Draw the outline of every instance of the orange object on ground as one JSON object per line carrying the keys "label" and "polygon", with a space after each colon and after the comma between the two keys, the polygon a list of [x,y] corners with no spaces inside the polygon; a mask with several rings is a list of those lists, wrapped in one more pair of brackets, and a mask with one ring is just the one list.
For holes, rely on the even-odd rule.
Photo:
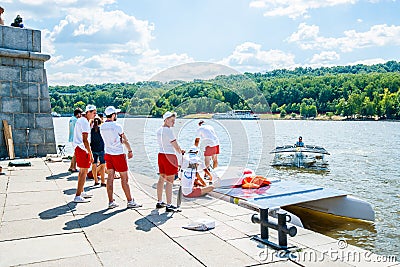
{"label": "orange object on ground", "polygon": [[245,177],[242,181],[242,188],[249,189],[257,189],[261,187],[270,185],[272,183],[266,179],[268,178],[266,178],[262,176],[251,176],[249,177]]}

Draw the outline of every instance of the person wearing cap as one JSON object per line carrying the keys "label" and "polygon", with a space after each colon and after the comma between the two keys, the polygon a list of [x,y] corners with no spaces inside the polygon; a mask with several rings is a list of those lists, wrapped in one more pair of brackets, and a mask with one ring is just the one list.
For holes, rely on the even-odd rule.
{"label": "person wearing cap", "polygon": [[[184,150],[181,149],[171,128],[175,125],[176,113],[168,111],[163,115],[163,125],[157,130],[156,134],[159,147],[158,159],[159,175],[159,179],[157,185],[157,197],[158,201],[155,208],[161,208],[166,207],[166,212],[173,212],[180,211],[178,207],[172,205],[172,192],[173,182],[175,177],[178,173],[178,161],[177,157],[175,153],[184,154]],[[162,200],[162,196],[164,185],[166,182],[165,186],[166,204]]]}
{"label": "person wearing cap", "polygon": [[74,202],[79,203],[89,202],[88,198],[92,196],[84,191],[84,186],[88,170],[93,162],[93,158],[91,149],[89,141],[89,134],[91,131],[89,120],[93,119],[96,115],[96,106],[92,105],[87,105],[85,111],[87,117],[81,117],[77,120],[74,128],[74,132],[73,143],[76,159],[77,166],[79,167],[78,182],[76,193],[74,200]]}
{"label": "person wearing cap", "polygon": [[[73,143],[74,133],[75,125],[77,121],[81,116],[82,112],[83,112],[81,108],[77,108],[74,110],[74,114],[71,117],[69,121],[69,142]],[[71,160],[70,166],[68,170],[70,172],[77,172],[76,165],[76,157],[74,152],[72,159]]]}
{"label": "person wearing cap", "polygon": [[302,140],[302,136],[299,136],[299,140],[296,142],[295,146],[298,147],[304,147],[304,144]]}
{"label": "person wearing cap", "polygon": [[[108,199],[108,208],[112,209],[118,206],[113,197],[113,184],[115,176],[115,172],[119,172],[120,174],[122,188],[127,199],[127,208],[137,208],[143,206],[136,203],[131,194],[130,187],[128,183],[128,171],[127,156],[129,160],[134,156],[130,145],[121,125],[116,123],[117,115],[121,110],[117,109],[113,106],[109,106],[105,109],[106,121],[100,126],[100,132],[104,142],[104,146],[105,154],[104,159],[105,159],[108,172],[107,184],[106,184]],[[125,156],[123,144],[129,152]]]}
{"label": "person wearing cap", "polygon": [[191,198],[199,197],[208,193],[214,190],[214,186],[206,184],[199,174],[199,170],[203,170],[208,177],[212,177],[211,173],[208,170],[205,165],[200,159],[197,154],[198,152],[198,147],[192,146],[189,151],[187,155],[184,155],[182,160],[181,167],[181,178],[182,192],[183,196]]}
{"label": "person wearing cap", "polygon": [[204,155],[205,159],[205,164],[207,168],[210,168],[210,163],[212,159],[213,163],[213,169],[217,168],[218,164],[219,144],[219,140],[217,135],[214,129],[211,125],[206,125],[204,120],[200,120],[198,124],[199,126],[196,133],[196,137],[194,145],[198,146],[201,140],[205,147]]}

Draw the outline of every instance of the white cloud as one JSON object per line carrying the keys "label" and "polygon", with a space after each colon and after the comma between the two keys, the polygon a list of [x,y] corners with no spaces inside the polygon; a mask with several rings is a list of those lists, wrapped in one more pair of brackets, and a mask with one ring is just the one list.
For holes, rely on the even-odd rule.
{"label": "white cloud", "polygon": [[290,18],[294,19],[300,16],[306,16],[309,10],[345,4],[354,4],[359,0],[326,0],[322,1],[318,0],[255,0],[250,2],[249,6],[255,8],[259,8],[265,10],[264,16],[274,17],[275,16],[287,16]]}
{"label": "white cloud", "polygon": [[334,51],[324,51],[319,54],[315,54],[309,62],[313,64],[318,63],[324,64],[325,63],[329,63],[340,59],[340,55]]}
{"label": "white cloud", "polygon": [[292,34],[288,39],[288,43],[297,43],[302,49],[307,50],[315,49],[316,50],[338,50],[344,52],[351,52],[356,49],[372,47],[378,47],[388,45],[400,45],[400,26],[393,25],[389,26],[385,24],[372,26],[369,31],[363,32],[359,32],[352,30],[345,31],[343,37],[336,38],[330,37],[323,37],[319,35],[319,27],[315,25],[306,25],[305,23],[301,23],[298,28],[298,31]]}
{"label": "white cloud", "polygon": [[68,85],[70,84],[79,85],[90,83],[123,82],[133,82],[147,80],[164,69],[185,63],[194,62],[194,60],[185,54],[180,54],[160,55],[158,50],[149,50],[140,56],[140,59],[134,62],[129,60],[121,55],[111,54],[94,55],[89,57],[79,56],[64,60],[58,57],[49,61],[46,65],[49,73],[48,78],[49,85]]}
{"label": "white cloud", "polygon": [[246,42],[242,44],[237,46],[231,55],[223,59],[218,63],[229,66],[235,69],[242,71],[254,71],[256,72],[281,68],[290,68],[295,65],[294,60],[294,54],[286,53],[280,50],[270,50],[266,51],[261,49],[261,46],[262,45],[250,42]]}
{"label": "white cloud", "polygon": [[372,58],[374,59],[358,60],[360,61],[350,62],[345,65],[355,65],[362,64],[367,65],[382,64],[387,62],[388,61],[387,59],[377,58]]}

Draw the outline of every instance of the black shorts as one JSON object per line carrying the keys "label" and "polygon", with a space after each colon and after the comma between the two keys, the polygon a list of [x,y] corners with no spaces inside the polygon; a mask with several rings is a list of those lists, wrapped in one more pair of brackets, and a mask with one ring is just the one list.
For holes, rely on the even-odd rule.
{"label": "black shorts", "polygon": [[103,151],[101,152],[92,152],[93,156],[93,164],[97,164],[98,158],[100,163],[100,164],[104,164],[105,162],[104,156],[104,152]]}

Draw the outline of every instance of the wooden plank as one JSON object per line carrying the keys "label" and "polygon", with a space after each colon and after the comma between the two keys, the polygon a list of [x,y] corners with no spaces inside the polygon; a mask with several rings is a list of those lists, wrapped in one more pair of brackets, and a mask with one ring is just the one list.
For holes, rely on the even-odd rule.
{"label": "wooden plank", "polygon": [[3,129],[4,137],[6,144],[7,150],[8,152],[8,148],[9,132],[9,126],[7,120],[3,120]]}
{"label": "wooden plank", "polygon": [[10,138],[9,133],[9,125],[7,121],[8,120],[3,120],[3,128],[4,136],[6,141]]}
{"label": "wooden plank", "polygon": [[14,159],[15,157],[14,147],[13,143],[12,134],[12,130],[11,125],[8,124],[7,120],[3,120],[3,130],[6,143],[7,149],[9,156],[10,159]]}
{"label": "wooden plank", "polygon": [[9,158],[12,159],[10,160],[15,159],[14,147],[12,139],[8,139],[8,148]]}

